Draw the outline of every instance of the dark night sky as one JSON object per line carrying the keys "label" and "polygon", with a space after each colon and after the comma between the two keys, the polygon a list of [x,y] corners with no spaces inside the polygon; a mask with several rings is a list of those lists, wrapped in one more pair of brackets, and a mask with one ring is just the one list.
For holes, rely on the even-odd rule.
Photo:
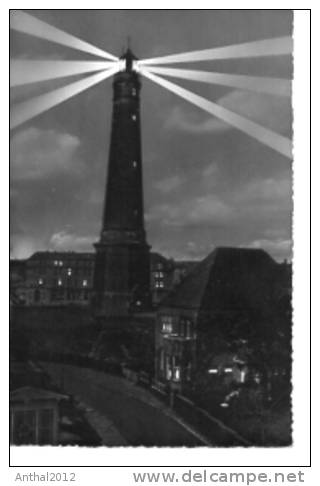
{"label": "dark night sky", "polygon": [[[291,161],[276,152],[214,118],[184,100],[143,78],[142,97],[142,126],[145,215],[148,240],[154,250],[175,258],[197,258],[205,256],[215,245],[263,247],[278,260],[291,257]],[[37,250],[93,250],[92,243],[97,241],[100,230],[109,145],[112,89],[111,80],[107,80],[22,125],[11,133],[11,256],[22,258]],[[93,11],[30,11],[35,16],[118,56],[129,34],[132,48],[138,57],[143,58],[289,35],[292,29],[292,14],[288,11],[147,11]],[[284,135],[291,136],[291,105],[289,99],[258,94],[172,78],[170,80]],[[273,58],[229,60],[179,65],[178,67],[263,76],[292,77],[292,67],[289,55]],[[90,55],[12,31],[11,36],[11,54],[14,59],[90,59]],[[14,88],[11,101],[16,102],[78,79],[71,78]]]}

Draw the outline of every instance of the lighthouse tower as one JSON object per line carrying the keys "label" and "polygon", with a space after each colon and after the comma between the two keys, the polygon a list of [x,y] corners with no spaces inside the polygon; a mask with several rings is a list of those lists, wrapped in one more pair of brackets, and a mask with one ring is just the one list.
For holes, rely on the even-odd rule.
{"label": "lighthouse tower", "polygon": [[113,111],[106,190],[101,234],[99,242],[94,245],[96,252],[94,278],[94,309],[97,317],[124,316],[133,311],[143,310],[149,305],[150,285],[150,269],[149,246],[146,241],[144,222],[140,114],[140,95],[141,83],[138,73],[133,70],[133,63],[136,58],[128,47],[126,53],[121,57],[124,61],[124,70],[114,75],[113,88]]}

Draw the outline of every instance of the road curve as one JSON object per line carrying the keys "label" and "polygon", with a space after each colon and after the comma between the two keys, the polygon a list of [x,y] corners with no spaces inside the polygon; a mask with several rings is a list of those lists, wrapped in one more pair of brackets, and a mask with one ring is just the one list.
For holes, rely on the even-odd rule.
{"label": "road curve", "polygon": [[158,400],[148,391],[134,385],[122,378],[106,374],[95,370],[68,365],[52,363],[41,363],[44,370],[63,388],[66,393],[74,395],[112,422],[119,432],[131,446],[167,446],[171,447],[180,446],[194,447],[208,445],[199,435],[176,417],[163,403]]}

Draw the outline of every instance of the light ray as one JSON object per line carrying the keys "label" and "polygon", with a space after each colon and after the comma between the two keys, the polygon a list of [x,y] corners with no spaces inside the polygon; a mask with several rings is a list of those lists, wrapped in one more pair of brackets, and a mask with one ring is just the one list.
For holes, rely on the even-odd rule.
{"label": "light ray", "polygon": [[97,71],[104,70],[116,65],[114,62],[102,61],[66,61],[18,60],[12,60],[10,63],[10,86],[12,87],[53,79]]}
{"label": "light ray", "polygon": [[159,67],[145,67],[146,70],[153,73],[171,77],[175,77],[190,80],[227,86],[247,90],[270,94],[274,95],[290,97],[291,95],[291,80],[268,77],[258,77],[243,75],[234,75],[225,73],[221,73],[201,71],[178,69],[174,69]]}
{"label": "light ray", "polygon": [[93,75],[86,78],[50,92],[20,103],[12,108],[10,115],[10,129],[16,128],[16,127],[30,119],[53,107],[74,96],[118,72],[119,68],[118,66],[110,69]]}
{"label": "light ray", "polygon": [[51,41],[55,43],[61,44],[71,48],[86,52],[96,56],[113,60],[117,60],[118,58],[111,54],[88,43],[76,37],[48,24],[20,10],[14,10],[11,14],[10,28],[20,32]]}
{"label": "light ray", "polygon": [[208,49],[188,52],[141,60],[138,62],[138,66],[157,64],[164,64],[186,62],[192,62],[210,60],[224,59],[241,58],[267,56],[273,56],[291,54],[293,49],[293,41],[291,36],[283,37],[270,39],[266,39],[252,42]]}
{"label": "light ray", "polygon": [[145,69],[141,69],[141,73],[146,77],[163,87],[192,103],[227,123],[275,150],[288,158],[292,158],[292,143],[289,139],[270,130],[265,128],[260,125],[224,108],[221,106],[189,91],[156,75],[149,72]]}

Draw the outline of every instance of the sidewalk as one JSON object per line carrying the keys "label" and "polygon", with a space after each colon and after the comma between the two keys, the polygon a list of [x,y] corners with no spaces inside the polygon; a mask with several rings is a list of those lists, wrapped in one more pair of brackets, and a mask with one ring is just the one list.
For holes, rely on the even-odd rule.
{"label": "sidewalk", "polygon": [[100,437],[104,446],[112,447],[127,446],[128,444],[114,425],[113,422],[103,415],[86,404],[77,395],[74,398],[76,405],[84,414],[85,418]]}

